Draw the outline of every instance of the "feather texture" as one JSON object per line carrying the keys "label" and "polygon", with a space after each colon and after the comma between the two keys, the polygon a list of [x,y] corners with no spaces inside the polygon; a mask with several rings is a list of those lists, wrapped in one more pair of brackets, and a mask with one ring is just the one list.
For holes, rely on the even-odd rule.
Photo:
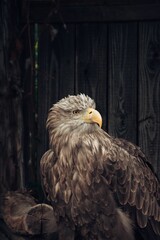
{"label": "feather texture", "polygon": [[160,210],[159,202],[160,198],[160,186],[159,181],[153,171],[139,147],[125,140],[112,137],[105,132],[96,124],[84,122],[82,117],[86,108],[95,108],[95,104],[93,100],[83,94],[75,96],[70,96],[61,100],[52,107],[49,113],[47,121],[47,127],[49,131],[50,149],[43,156],[41,160],[41,172],[44,189],[49,200],[51,201],[57,217],[57,221],[65,222],[63,226],[66,226],[73,230],[77,229],[81,235],[82,239],[111,239],[118,240],[123,239],[132,240],[134,239],[132,227],[132,222],[125,211],[120,210],[121,207],[128,206],[135,209],[136,215],[136,220],[135,224],[138,224],[140,228],[145,228],[149,221],[155,234],[159,234]]}

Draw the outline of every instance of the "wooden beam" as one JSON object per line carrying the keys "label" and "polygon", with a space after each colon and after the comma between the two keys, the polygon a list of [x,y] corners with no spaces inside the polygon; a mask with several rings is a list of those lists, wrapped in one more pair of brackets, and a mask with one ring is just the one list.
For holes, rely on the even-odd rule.
{"label": "wooden beam", "polygon": [[139,97],[138,102],[139,110],[138,119],[139,141],[138,145],[142,148],[144,152],[150,161],[155,170],[160,177],[160,162],[159,164],[160,149],[159,145],[160,139],[160,106],[159,102],[160,84],[160,67],[159,69],[160,63],[160,46],[159,42],[160,38],[160,22],[153,23],[151,22],[139,23],[139,64],[138,62],[139,68]]}
{"label": "wooden beam", "polygon": [[112,5],[136,5],[155,4],[159,1],[157,0],[58,0],[60,1],[54,0],[28,0],[31,2],[35,2],[39,4],[39,3],[56,4],[68,6],[75,5],[73,6],[88,5],[107,5],[105,6]]}
{"label": "wooden beam", "polygon": [[60,22],[64,23],[73,22],[95,22],[126,21],[149,20],[155,20],[160,19],[160,4],[151,4],[119,5],[81,5],[83,4],[77,5],[67,5],[63,4],[57,7],[53,2],[47,1],[30,1],[30,21],[39,23]]}
{"label": "wooden beam", "polygon": [[114,23],[109,24],[108,35],[109,36],[108,43],[109,52],[108,57],[108,94],[108,131],[110,135],[121,138],[124,138],[136,144],[137,136],[137,79],[137,29],[137,23],[133,22],[128,23]]}
{"label": "wooden beam", "polygon": [[[60,4],[63,5],[138,5],[153,4],[158,2],[158,0],[59,0]],[[41,0],[42,1],[47,1],[45,0]],[[47,0],[50,1],[54,1],[52,0]],[[40,1],[38,0],[36,0],[38,1]]]}

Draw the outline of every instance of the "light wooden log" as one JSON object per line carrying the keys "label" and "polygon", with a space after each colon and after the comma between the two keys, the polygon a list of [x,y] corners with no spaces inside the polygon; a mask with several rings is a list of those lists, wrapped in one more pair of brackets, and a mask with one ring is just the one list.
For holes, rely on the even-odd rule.
{"label": "light wooden log", "polygon": [[25,192],[9,192],[5,194],[5,195],[2,199],[1,209],[1,213],[4,221],[11,230],[12,231],[19,234],[32,235],[49,234],[55,232],[57,232],[57,226],[53,210],[53,208],[49,205],[43,203],[39,204],[36,203],[36,201],[29,193]]}

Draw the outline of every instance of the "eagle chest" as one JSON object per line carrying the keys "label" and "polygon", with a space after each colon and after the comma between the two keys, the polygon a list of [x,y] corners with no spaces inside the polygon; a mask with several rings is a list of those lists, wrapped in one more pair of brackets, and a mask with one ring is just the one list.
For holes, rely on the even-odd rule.
{"label": "eagle chest", "polygon": [[61,153],[54,167],[55,177],[55,182],[54,189],[56,202],[55,207],[58,212],[58,216],[67,216],[78,225],[88,224],[96,218],[97,212],[102,211],[102,212],[107,210],[105,203],[109,196],[109,191],[106,186],[102,179],[100,174],[100,170],[96,164],[90,156],[86,155],[81,151],[79,151],[75,154],[71,154],[67,155]]}

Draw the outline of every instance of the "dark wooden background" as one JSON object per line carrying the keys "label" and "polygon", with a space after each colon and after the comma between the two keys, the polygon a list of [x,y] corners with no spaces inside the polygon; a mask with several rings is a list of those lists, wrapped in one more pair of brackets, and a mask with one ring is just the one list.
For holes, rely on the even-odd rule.
{"label": "dark wooden background", "polygon": [[[44,200],[41,187],[39,164],[41,157],[48,147],[48,136],[45,126],[48,110],[56,101],[70,94],[85,93],[95,99],[97,107],[103,118],[103,128],[113,136],[127,139],[140,146],[152,164],[160,178],[160,42],[160,0],[154,0],[44,0],[0,0],[0,7],[0,193],[21,188],[33,189],[35,195],[40,201]],[[4,224],[0,219],[0,239],[26,239],[9,235],[9,230],[5,230]]]}
{"label": "dark wooden background", "polygon": [[39,67],[38,90],[38,136],[40,141],[38,145],[38,157],[39,159],[46,147],[45,140],[45,121],[48,109],[51,105],[59,99],[69,94],[80,93],[85,93],[94,98],[97,104],[97,108],[103,116],[103,127],[112,135],[125,138],[139,145],[146,154],[160,175],[160,161],[159,157],[160,153],[160,59],[160,21],[148,22],[139,21],[135,22],[101,23],[68,23],[65,30],[62,24],[58,25],[54,24],[52,25],[58,32],[53,41],[49,26],[44,31],[43,26],[39,25]]}
{"label": "dark wooden background", "polygon": [[125,138],[139,145],[153,165],[156,172],[160,177],[160,2],[155,0],[132,1],[126,0],[97,0],[75,1],[71,0],[55,1],[36,1],[2,0],[0,12],[0,90],[0,190],[3,191],[26,187],[34,189],[38,195],[41,191],[39,168],[40,159],[48,146],[48,137],[45,126],[48,110],[56,101],[70,94],[85,93],[95,99],[97,107],[103,117],[103,128],[113,136]]}
{"label": "dark wooden background", "polygon": [[[48,110],[51,105],[59,99],[69,94],[80,93],[85,93],[94,98],[97,104],[97,108],[103,116],[103,128],[108,131],[111,135],[127,139],[139,145],[145,153],[160,177],[160,103],[160,20],[150,21],[145,20],[130,21],[130,19],[116,22],[100,21],[94,21],[91,19],[81,21],[73,22],[69,19],[67,23],[63,18],[64,24],[51,23],[48,26],[38,23],[39,39],[39,67],[38,90],[38,136],[39,140],[38,145],[38,160],[45,150],[47,143],[46,137],[45,122]],[[53,32],[57,31],[57,35],[53,37]],[[81,17],[83,20],[83,12]]]}

